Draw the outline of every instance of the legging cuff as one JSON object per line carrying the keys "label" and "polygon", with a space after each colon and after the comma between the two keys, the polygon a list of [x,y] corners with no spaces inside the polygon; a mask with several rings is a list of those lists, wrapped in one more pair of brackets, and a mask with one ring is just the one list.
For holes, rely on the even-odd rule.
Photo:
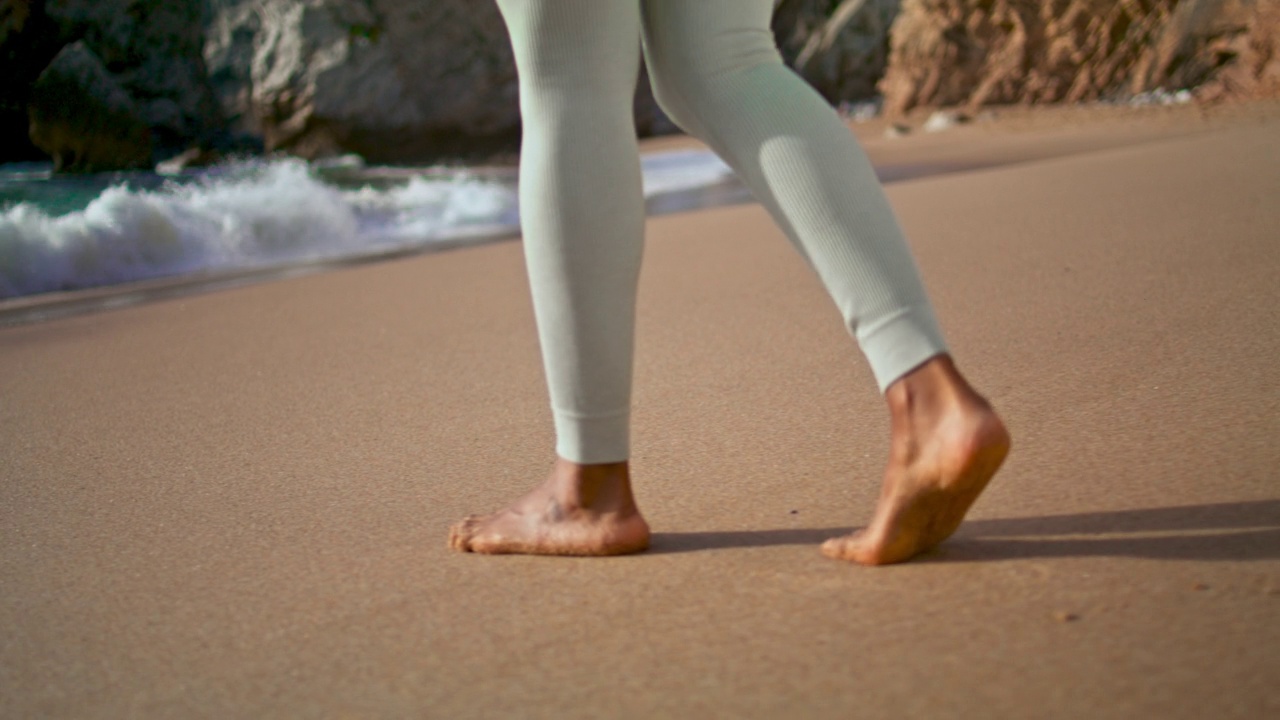
{"label": "legging cuff", "polygon": [[882,393],[894,382],[933,357],[948,352],[940,329],[930,306],[926,303],[900,309],[878,320],[862,325],[857,334],[859,344],[869,363]]}
{"label": "legging cuff", "polygon": [[554,420],[557,440],[557,452],[560,457],[581,464],[595,464],[627,461],[629,457],[629,412],[625,410],[604,415],[595,415],[588,417],[553,409]]}

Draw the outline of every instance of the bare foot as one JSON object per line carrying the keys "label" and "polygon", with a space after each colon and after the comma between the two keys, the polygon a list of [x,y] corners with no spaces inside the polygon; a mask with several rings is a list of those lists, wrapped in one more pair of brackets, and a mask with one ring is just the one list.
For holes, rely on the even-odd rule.
{"label": "bare foot", "polygon": [[490,515],[470,516],[451,529],[449,546],[459,551],[492,554],[525,554],[591,556],[628,554],[648,548],[650,532],[633,499],[627,462],[596,465],[581,465],[558,458],[547,480],[508,508]]}
{"label": "bare foot", "polygon": [[821,548],[826,556],[871,565],[902,562],[942,544],[956,529],[1005,458],[1010,448],[1010,435],[992,408],[960,375],[949,357],[942,355],[931,360],[891,385],[885,395],[890,408],[892,429],[890,458],[875,514],[869,526],[859,532],[829,540]]}

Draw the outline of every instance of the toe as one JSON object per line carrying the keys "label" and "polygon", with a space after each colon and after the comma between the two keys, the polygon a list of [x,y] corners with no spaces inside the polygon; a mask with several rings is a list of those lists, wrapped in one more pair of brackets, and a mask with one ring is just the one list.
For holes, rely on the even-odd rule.
{"label": "toe", "polygon": [[461,524],[453,526],[450,531],[448,545],[451,549],[466,552],[465,536],[462,530]]}
{"label": "toe", "polygon": [[859,534],[856,533],[848,535],[832,538],[824,542],[820,548],[823,555],[833,559],[842,560],[854,560],[854,551],[857,547]]}
{"label": "toe", "polygon": [[824,555],[833,559],[841,560],[869,566],[883,565],[895,561],[887,556],[882,542],[867,530],[861,530],[845,536],[833,538],[827,541],[822,545],[821,550]]}
{"label": "toe", "polygon": [[479,521],[479,516],[473,515],[466,518],[452,527],[450,531],[449,544],[450,548],[463,552],[467,552],[471,551],[470,542],[476,531]]}

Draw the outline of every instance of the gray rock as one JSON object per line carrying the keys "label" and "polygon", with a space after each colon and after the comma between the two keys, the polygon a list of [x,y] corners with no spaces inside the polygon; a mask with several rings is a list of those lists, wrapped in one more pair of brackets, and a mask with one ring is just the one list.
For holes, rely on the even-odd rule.
{"label": "gray rock", "polygon": [[[421,162],[444,158],[471,159],[516,151],[520,128],[517,77],[507,32],[494,3],[457,0],[407,3],[396,0],[212,0],[213,12],[207,29],[204,58],[217,99],[235,130],[260,134],[267,148],[314,158],[354,152],[375,163]],[[654,102],[646,82],[640,83],[636,99],[637,128],[644,135],[675,130]]]}
{"label": "gray rock", "polygon": [[120,84],[137,103],[139,112],[150,126],[160,144],[181,146],[215,131],[223,125],[214,96],[207,84],[202,52],[204,41],[203,29],[208,11],[208,0],[46,0],[43,10],[67,40],[81,40],[96,53]]}
{"label": "gray rock", "polygon": [[65,47],[39,77],[33,86],[29,105],[30,137],[33,143],[51,156],[58,172],[91,172],[148,167],[151,161],[152,147],[150,131],[131,98],[107,71],[100,59],[81,41]]}
{"label": "gray rock", "polygon": [[64,46],[79,41],[92,50],[112,77],[132,99],[140,116],[150,125],[156,144],[177,149],[217,131],[223,124],[211,91],[206,84],[202,53],[207,0],[0,0],[0,64],[5,70],[0,89],[0,159],[29,159],[30,153],[16,135],[25,140],[27,132],[27,105],[35,80]]}
{"label": "gray rock", "polygon": [[207,30],[204,57],[217,98],[236,129],[262,134],[267,148],[313,157],[355,152],[375,162],[402,162],[483,150],[499,139],[511,147],[520,128],[514,66],[504,26],[494,3],[464,0],[406,3],[393,0],[213,0],[213,14]]}
{"label": "gray rock", "polygon": [[[315,158],[355,152],[374,162],[415,162],[444,158],[472,159],[515,152],[519,139],[518,83],[505,27],[492,0],[434,0],[408,3],[395,0],[2,0],[18,11],[0,15],[0,54],[18,81],[0,88],[0,129],[11,114],[13,127],[24,127],[27,88],[56,52],[67,43],[82,39],[132,99],[165,155],[208,144],[218,133],[260,137],[266,148]],[[865,98],[872,92],[887,50],[886,31],[900,0],[783,0],[774,23],[785,56],[801,61],[803,74],[834,101]],[[660,134],[676,129],[657,106],[643,77],[634,100],[639,133]]]}
{"label": "gray rock", "polygon": [[901,0],[780,0],[773,21],[775,35],[784,58],[809,82],[834,104],[869,99],[877,94],[876,84],[885,71],[890,49],[889,30],[900,9]]}

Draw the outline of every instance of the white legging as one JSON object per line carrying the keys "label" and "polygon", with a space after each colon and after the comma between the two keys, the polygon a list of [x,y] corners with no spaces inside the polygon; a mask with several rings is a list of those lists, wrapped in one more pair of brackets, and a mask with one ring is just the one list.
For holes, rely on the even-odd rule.
{"label": "white legging", "polygon": [[518,71],[523,130],[519,191],[525,250],[560,456],[582,464],[627,460],[636,292],[643,246],[644,205],[632,109],[641,42],[656,96],[663,110],[682,128],[708,144],[734,169],[819,275],[868,359],[881,389],[946,348],[894,214],[864,153],[827,102],[780,61],[769,26],[774,0],[497,0],[512,39]]}

